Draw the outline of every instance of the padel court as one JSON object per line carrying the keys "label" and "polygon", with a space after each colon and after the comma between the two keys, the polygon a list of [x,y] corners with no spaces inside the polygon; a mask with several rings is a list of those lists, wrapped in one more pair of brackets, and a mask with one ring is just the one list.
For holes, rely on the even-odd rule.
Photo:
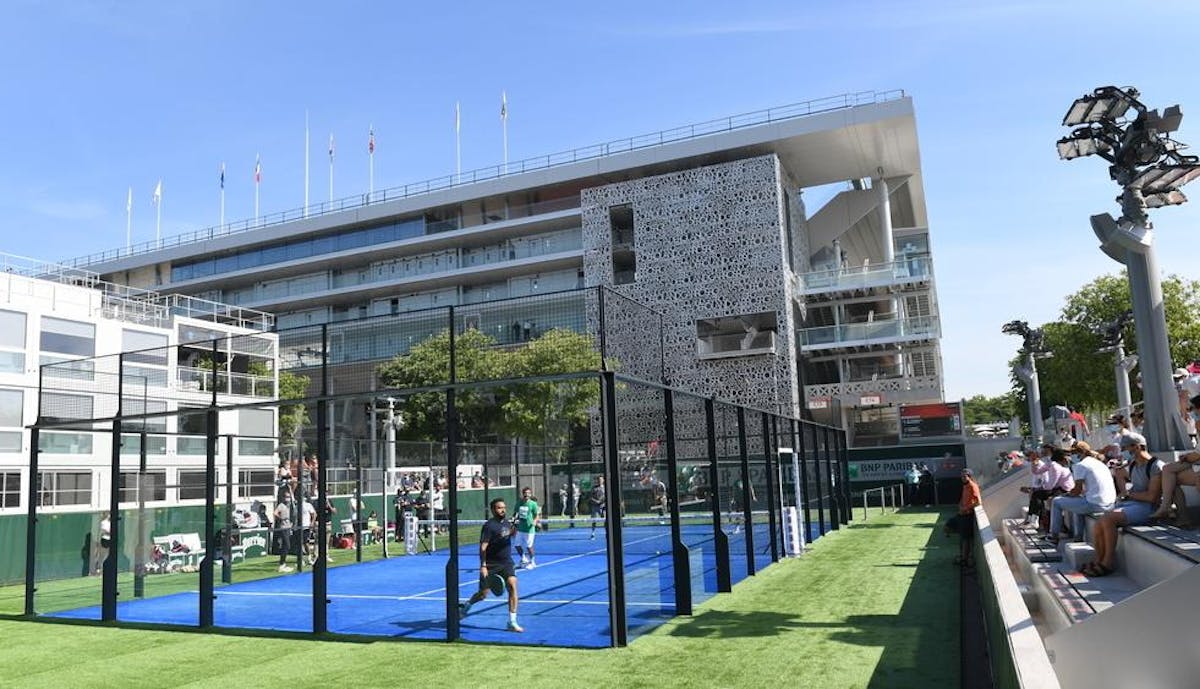
{"label": "padel court", "polygon": [[[488,596],[461,621],[461,638],[473,642],[576,647],[609,647],[612,643],[609,610],[610,588],[605,530],[602,525],[593,533],[587,518],[557,522],[536,537],[537,568],[518,570],[522,633],[506,632],[507,598]],[[449,560],[445,550],[328,568],[328,631],[339,634],[435,640],[446,639],[445,569]],[[670,526],[665,520],[638,517],[623,522],[623,559],[627,629],[630,640],[676,615]],[[308,571],[215,587],[214,622],[217,627],[302,632],[312,631],[312,573]],[[688,554],[693,604],[702,603],[718,591],[717,558],[712,520],[698,517],[682,520],[681,535]],[[122,622],[198,626],[198,589],[153,598],[122,600],[116,615]],[[724,523],[721,529],[728,541],[730,581],[735,583],[747,577],[751,556],[758,572],[772,563],[771,533],[765,520],[751,525],[754,553],[747,553],[747,532],[740,524]],[[458,549],[460,597],[463,601],[477,588],[478,546],[469,542]],[[100,619],[100,605],[50,613],[55,618]],[[464,543],[472,539],[479,526],[462,524]],[[809,539],[817,536],[815,524],[809,524]]]}

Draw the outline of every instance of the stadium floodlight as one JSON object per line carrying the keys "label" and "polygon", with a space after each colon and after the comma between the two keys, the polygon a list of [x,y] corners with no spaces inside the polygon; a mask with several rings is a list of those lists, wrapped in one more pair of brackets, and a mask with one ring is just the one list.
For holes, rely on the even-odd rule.
{"label": "stadium floodlight", "polygon": [[[1146,426],[1144,431],[1151,448],[1162,451],[1191,448],[1178,414],[1173,412],[1178,403],[1170,373],[1172,369],[1163,308],[1163,295],[1153,243],[1154,233],[1146,210],[1181,204],[1188,200],[1179,188],[1200,177],[1200,158],[1179,154],[1186,146],[1168,136],[1180,127],[1183,112],[1177,104],[1160,111],[1149,109],[1140,102],[1137,89],[1105,86],[1074,101],[1062,123],[1073,129],[1069,136],[1056,142],[1060,158],[1071,159],[1095,153],[1110,161],[1109,176],[1122,187],[1117,199],[1123,214],[1117,219],[1108,214],[1093,215],[1090,222],[1105,255],[1126,266],[1134,309],[1134,320],[1142,363]],[[1128,372],[1129,362],[1118,363],[1118,391],[1122,386],[1122,379]],[[1084,142],[1100,140],[1110,147],[1103,151],[1099,145]],[[1137,112],[1132,120],[1122,119],[1131,109]]]}
{"label": "stadium floodlight", "polygon": [[1122,89],[1112,86],[1096,88],[1092,94],[1086,95],[1076,100],[1069,109],[1062,122],[1063,126],[1076,126],[1081,124],[1120,119],[1137,103],[1138,90],[1132,88]]}

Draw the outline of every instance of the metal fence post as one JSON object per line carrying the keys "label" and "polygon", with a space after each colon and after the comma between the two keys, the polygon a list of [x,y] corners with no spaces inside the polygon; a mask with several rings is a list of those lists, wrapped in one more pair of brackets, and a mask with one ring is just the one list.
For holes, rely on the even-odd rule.
{"label": "metal fence post", "polygon": [[693,606],[691,586],[689,551],[682,539],[680,515],[678,499],[678,470],[674,416],[673,389],[663,388],[668,486],[667,503],[670,509],[670,522],[672,546],[676,615],[691,615]]}
{"label": "metal fence post", "polygon": [[[801,527],[804,531],[806,542],[814,539],[811,530],[811,516],[809,503],[810,499],[808,487],[808,464],[807,459],[805,437],[810,426],[807,422],[801,420],[797,429],[797,435],[798,443],[796,448],[798,455],[801,508],[803,523]],[[815,435],[813,441],[815,446]]]}
{"label": "metal fence post", "polygon": [[328,324],[321,324],[321,371],[320,392],[321,396],[316,405],[317,423],[316,441],[317,449],[317,495],[316,524],[312,525],[316,532],[317,544],[316,562],[313,567],[312,597],[313,631],[316,635],[328,631],[328,596],[327,563],[329,538],[327,522],[330,516],[328,512],[328,470],[331,465],[333,456],[330,450],[328,397],[329,393],[329,341]]}
{"label": "metal fence post", "polygon": [[852,494],[850,480],[849,465],[848,436],[844,429],[838,433],[841,458],[841,471],[843,478],[842,480],[845,509],[843,514],[844,522],[847,524],[853,520],[852,509]]}
{"label": "metal fence post", "polygon": [[134,589],[133,594],[136,599],[144,597],[146,555],[146,539],[145,490],[148,484],[146,475],[147,469],[147,434],[143,419],[143,428],[139,435],[139,471],[137,479],[137,527],[134,562]]}
{"label": "metal fence post", "polygon": [[742,486],[741,493],[743,520],[745,531],[747,566],[747,572],[750,577],[756,574],[754,555],[754,538],[752,518],[751,489],[745,416],[745,408],[740,406],[737,409],[737,425],[739,444],[739,453],[742,477]]}
{"label": "metal fence post", "polygon": [[828,479],[829,501],[829,510],[831,529],[837,531],[840,527],[840,519],[837,492],[838,494],[837,480],[832,457],[833,449],[832,445],[836,438],[836,434],[831,432],[831,428],[825,427],[824,459]]}
{"label": "metal fence post", "polygon": [[823,426],[819,428],[814,427],[813,465],[814,471],[814,487],[816,495],[819,533],[822,537],[827,532],[825,519],[824,498],[822,482],[821,461],[821,442],[818,442],[818,430],[822,442],[827,441],[827,429]]}
{"label": "metal fence post", "polygon": [[[232,556],[234,519],[233,508],[233,492],[234,482],[233,478],[234,466],[233,458],[235,445],[234,436],[231,434],[226,436],[226,465],[225,498],[226,517],[225,522],[225,534],[222,544],[223,567],[222,572],[222,583],[227,584],[232,583],[232,567],[233,563]],[[143,440],[143,451],[145,445]]]}
{"label": "metal fence post", "polygon": [[[39,456],[40,452],[40,428],[35,425],[31,430],[31,439],[28,488],[26,496],[27,504],[25,582],[24,615],[31,617],[36,614],[35,608],[37,561],[37,529],[40,488]],[[40,423],[41,417],[39,408],[38,420]],[[91,561],[87,566],[91,568]]]}
{"label": "metal fence post", "polygon": [[715,422],[715,404],[713,398],[705,398],[705,410],[709,482],[709,497],[711,501],[712,519],[716,558],[717,588],[718,592],[728,592],[732,589],[728,538],[721,525],[721,507],[719,495],[719,477],[717,444]]}
{"label": "metal fence post", "polygon": [[202,629],[212,627],[214,623],[214,559],[216,548],[214,528],[216,487],[215,479],[218,436],[218,412],[215,406],[210,406],[206,412],[206,440],[205,491],[203,542],[205,546],[205,554],[200,563],[199,625]]}
{"label": "metal fence post", "polygon": [[770,533],[769,545],[773,562],[779,562],[779,540],[777,532],[778,521],[776,517],[777,503],[777,495],[775,483],[775,474],[772,460],[777,446],[774,417],[764,412],[761,414],[762,420],[764,456],[764,465],[766,473],[768,508],[768,522]]}
{"label": "metal fence post", "polygon": [[105,621],[115,621],[117,617],[118,581],[118,562],[120,550],[121,532],[119,507],[120,479],[120,456],[122,437],[122,430],[124,374],[124,353],[118,355],[117,398],[116,418],[112,422],[112,439],[109,490],[109,509],[110,541],[107,554],[102,566],[102,586],[101,619]]}
{"label": "metal fence post", "polygon": [[605,465],[608,487],[606,494],[606,533],[608,560],[608,576],[610,592],[609,607],[613,647],[623,647],[627,645],[628,639],[624,570],[623,543],[620,490],[621,486],[618,444],[615,374],[611,371],[603,371],[601,375]]}
{"label": "metal fence post", "polygon": [[[456,331],[455,308],[452,304],[448,309],[449,331],[449,385],[446,391],[446,408],[447,440],[446,444],[447,466],[447,476],[450,482],[448,508],[449,525],[448,532],[448,557],[444,572],[446,595],[445,607],[447,640],[453,641],[459,638],[461,634],[458,612],[459,598],[459,528],[457,472],[458,466],[459,422],[456,403]],[[429,487],[430,511],[432,515],[432,500],[434,493],[434,475],[431,467]],[[436,531],[436,525],[431,525],[431,532]]]}

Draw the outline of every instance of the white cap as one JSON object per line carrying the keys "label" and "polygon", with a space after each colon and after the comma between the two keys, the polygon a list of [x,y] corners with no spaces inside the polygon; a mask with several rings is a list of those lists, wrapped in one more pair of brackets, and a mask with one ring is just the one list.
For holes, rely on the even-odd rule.
{"label": "white cap", "polygon": [[1175,378],[1184,378],[1190,375],[1186,369],[1182,368],[1177,368],[1172,376]]}
{"label": "white cap", "polygon": [[1147,441],[1143,435],[1135,432],[1130,432],[1122,435],[1119,441],[1120,446],[1124,447],[1132,445],[1138,445],[1145,446]]}

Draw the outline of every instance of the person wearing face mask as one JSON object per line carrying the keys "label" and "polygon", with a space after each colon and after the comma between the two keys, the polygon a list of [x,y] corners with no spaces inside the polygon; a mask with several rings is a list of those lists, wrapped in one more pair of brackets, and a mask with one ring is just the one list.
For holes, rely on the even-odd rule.
{"label": "person wearing face mask", "polygon": [[1055,448],[1051,453],[1050,460],[1037,459],[1031,465],[1031,472],[1040,479],[1040,487],[1030,491],[1030,495],[1028,515],[1032,518],[1036,518],[1040,530],[1045,531],[1048,527],[1048,514],[1046,510],[1046,503],[1055,497],[1066,493],[1074,487],[1074,481],[1070,468],[1070,456],[1060,448]]}
{"label": "person wearing face mask", "polygon": [[[1177,487],[1186,485],[1200,488],[1200,452],[1192,451],[1179,455],[1178,460],[1165,466],[1162,471],[1162,488],[1159,507],[1150,515],[1150,519],[1166,519],[1169,515],[1171,505],[1173,501],[1178,508],[1178,525],[1185,528],[1191,528],[1182,491],[1178,491]],[[1200,421],[1200,394],[1190,399],[1188,413],[1194,421]]]}
{"label": "person wearing face mask", "polygon": [[1085,453],[1082,448],[1083,443],[1075,443],[1075,452],[1071,457],[1074,486],[1067,494],[1053,498],[1050,504],[1050,528],[1046,540],[1057,545],[1062,527],[1064,510],[1073,514],[1073,534],[1078,540],[1083,532],[1083,517],[1088,514],[1101,515],[1111,510],[1116,506],[1117,498],[1116,486],[1109,468],[1089,451]]}
{"label": "person wearing face mask", "polygon": [[1115,508],[1097,520],[1093,533],[1093,543],[1095,550],[1095,559],[1080,568],[1080,572],[1088,576],[1107,576],[1114,570],[1117,535],[1119,526],[1147,524],[1151,519],[1151,512],[1161,495],[1163,462],[1154,457],[1147,451],[1145,438],[1139,434],[1131,433],[1122,437],[1122,452],[1125,463],[1119,483],[1119,502]]}

